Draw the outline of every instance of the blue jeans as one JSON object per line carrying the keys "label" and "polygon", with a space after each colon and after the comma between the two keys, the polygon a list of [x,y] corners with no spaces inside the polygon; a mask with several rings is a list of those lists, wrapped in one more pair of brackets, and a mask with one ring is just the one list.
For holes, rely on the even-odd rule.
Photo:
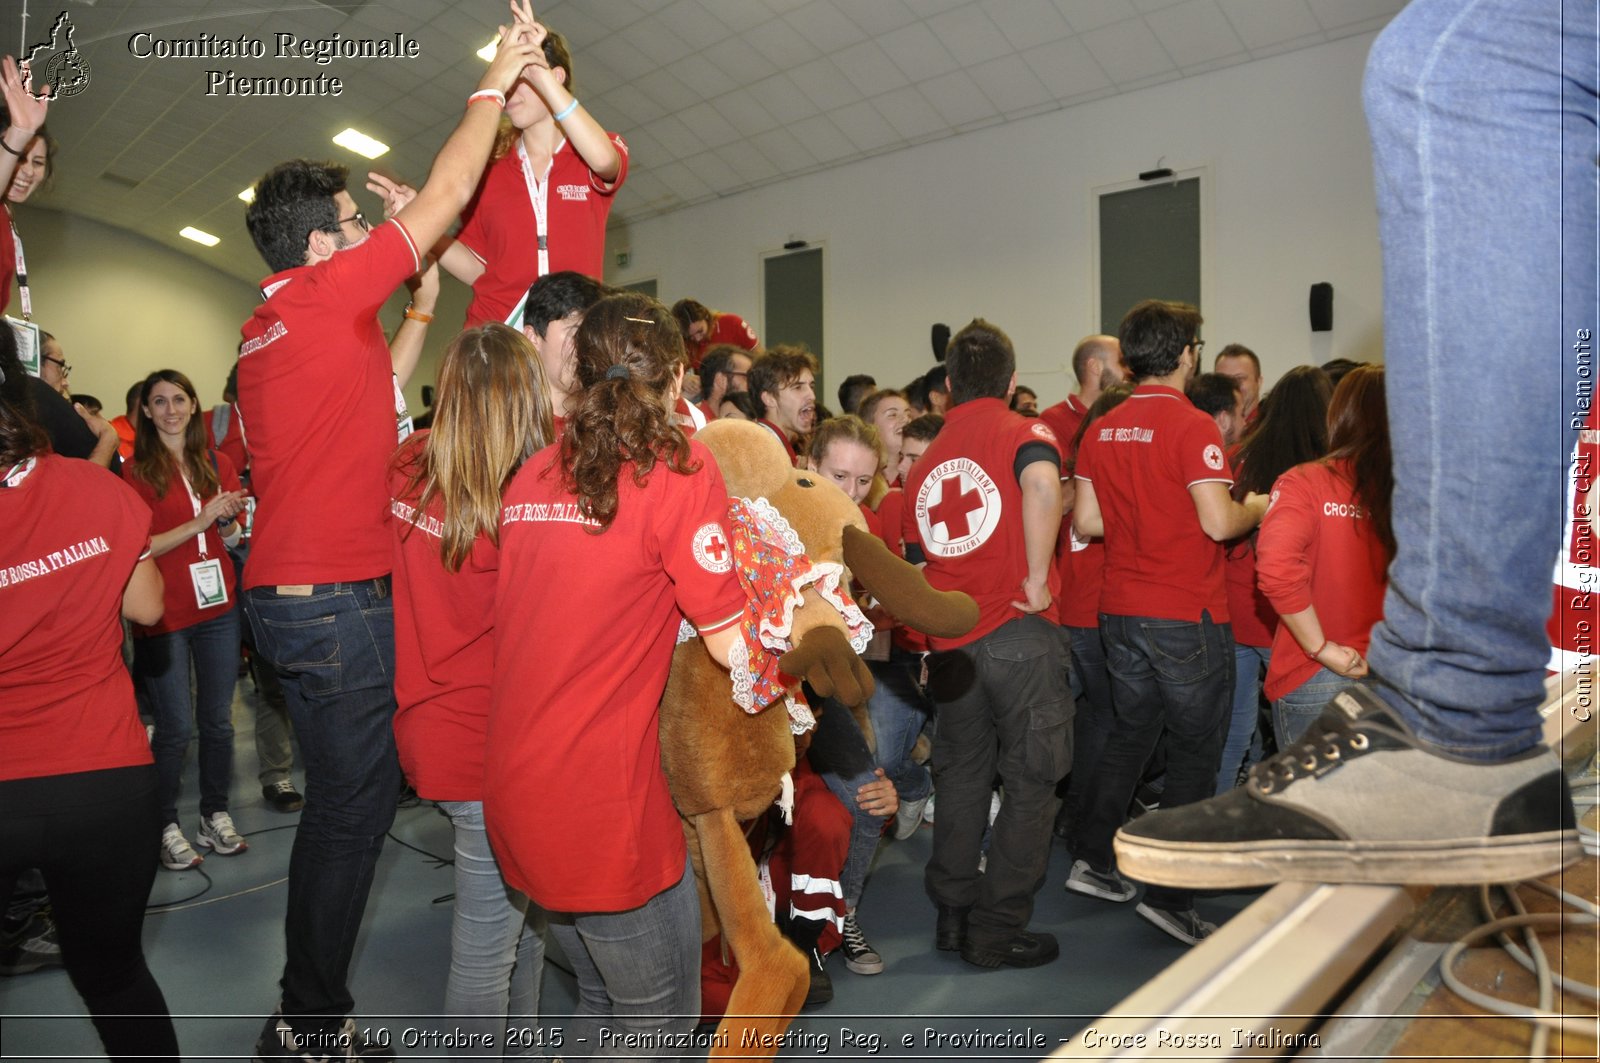
{"label": "blue jeans", "polygon": [[283,1011],[297,1034],[328,1032],[337,1027],[354,1003],[348,987],[348,970],[384,837],[393,821],[402,780],[393,737],[393,610],[388,576],[362,582],[315,585],[308,596],[281,595],[271,586],[248,589],[244,601],[257,646],[281,678],[305,768],[306,800],[291,853],[285,934],[287,960],[282,981]]}
{"label": "blue jeans", "polygon": [[602,1039],[602,1028],[615,1034],[693,1031],[700,1013],[701,920],[695,877],[687,859],[683,879],[636,909],[613,913],[549,913],[550,930],[573,966],[578,992],[578,1005],[565,1043],[585,1059],[627,1058],[632,1059],[679,1058],[660,1056],[645,1048],[629,1051],[614,1038]]}
{"label": "blue jeans", "polygon": [[[454,897],[450,969],[446,986],[445,1013],[455,1027],[472,1034],[487,1035],[480,1044],[504,1045],[505,1053],[493,1051],[493,1058],[543,1059],[538,1046],[506,1044],[506,1029],[536,1029],[544,960],[543,913],[503,880],[488,841],[481,802],[441,801],[439,805],[454,826]],[[483,1058],[488,1052],[459,1050],[452,1059]]]}
{"label": "blue jeans", "polygon": [[1232,705],[1216,781],[1215,793],[1220,794],[1234,787],[1240,770],[1252,751],[1259,760],[1260,744],[1256,741],[1262,688],[1262,674],[1270,662],[1272,648],[1251,646],[1235,643],[1235,676],[1232,694]]}
{"label": "blue jeans", "polygon": [[876,684],[868,709],[877,744],[877,760],[894,786],[901,802],[921,800],[931,794],[932,782],[928,769],[912,760],[911,755],[917,740],[933,711],[933,706],[917,684],[916,677],[921,665],[921,656],[891,645],[889,662],[868,662]]}
{"label": "blue jeans", "polygon": [[1279,750],[1285,750],[1301,738],[1335,695],[1353,685],[1354,681],[1344,678],[1326,668],[1320,668],[1299,687],[1273,702],[1272,709],[1274,734]]}
{"label": "blue jeans", "polygon": [[[1564,474],[1583,418],[1577,385],[1594,383],[1593,339],[1600,310],[1596,278],[1596,34],[1593,0],[1416,0],[1390,23],[1370,52],[1363,93],[1374,153],[1384,272],[1384,327],[1395,482],[1393,522],[1399,550],[1390,570],[1383,620],[1373,631],[1369,660],[1383,695],[1421,738],[1461,757],[1500,760],[1539,742],[1551,576],[1560,536]],[[1502,368],[1506,342],[1524,352],[1509,373]]]}
{"label": "blue jeans", "polygon": [[[1115,724],[1099,762],[1087,821],[1081,830],[1082,858],[1099,871],[1113,867],[1112,837],[1125,820],[1127,809],[1158,740],[1164,733],[1167,741],[1166,776],[1161,807],[1175,807],[1212,797],[1231,700],[1235,659],[1231,625],[1214,623],[1206,612],[1198,622],[1101,614],[1099,620],[1111,685]],[[1145,899],[1152,907],[1183,911],[1193,906],[1193,891],[1149,886]]]}
{"label": "blue jeans", "polygon": [[[872,862],[882,838],[885,820],[862,809],[856,796],[860,787],[876,780],[877,760],[869,748],[852,711],[830,697],[820,712],[809,755],[813,766],[829,789],[851,815],[852,825],[848,855],[838,877],[846,909],[853,910],[858,906]],[[879,734],[879,754],[883,751],[882,738]]]}
{"label": "blue jeans", "polygon": [[[937,905],[969,909],[969,939],[982,948],[1000,946],[1030,923],[1034,895],[1043,880],[1057,805],[1055,786],[1071,764],[1071,729],[1074,710],[1068,679],[1069,655],[1064,630],[1040,616],[1027,614],[962,647],[933,654],[929,662],[929,693],[938,708],[939,724],[933,747],[933,774],[938,797],[932,853],[924,875],[927,892]],[[992,830],[985,871],[980,875],[978,865],[996,774],[1006,792]]]}
{"label": "blue jeans", "polygon": [[[234,731],[231,722],[231,706],[238,673],[240,641],[238,612],[231,608],[220,615],[182,629],[134,640],[135,668],[156,726],[151,744],[158,775],[158,805],[163,824],[176,823],[184,760],[195,726],[199,733],[198,761],[201,817],[228,809],[228,795],[232,780]],[[194,693],[191,699],[191,665],[194,679]]]}
{"label": "blue jeans", "polygon": [[1082,825],[1085,821],[1094,787],[1096,767],[1115,722],[1105,652],[1098,627],[1068,627],[1063,628],[1070,640],[1073,687],[1076,703],[1073,731],[1073,754],[1062,813],[1067,849],[1077,853]]}

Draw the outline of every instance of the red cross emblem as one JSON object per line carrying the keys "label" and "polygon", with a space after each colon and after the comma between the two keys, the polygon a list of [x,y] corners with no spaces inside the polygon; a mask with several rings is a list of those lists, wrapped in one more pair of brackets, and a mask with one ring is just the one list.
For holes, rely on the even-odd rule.
{"label": "red cross emblem", "polygon": [[720,535],[714,535],[707,540],[705,547],[706,552],[716,561],[720,563],[723,559],[727,549],[726,544]]}
{"label": "red cross emblem", "polygon": [[942,478],[940,485],[940,501],[928,509],[928,518],[933,525],[944,524],[947,530],[948,538],[952,541],[964,538],[972,532],[969,515],[983,506],[982,494],[976,489],[961,490],[961,478],[958,474]]}

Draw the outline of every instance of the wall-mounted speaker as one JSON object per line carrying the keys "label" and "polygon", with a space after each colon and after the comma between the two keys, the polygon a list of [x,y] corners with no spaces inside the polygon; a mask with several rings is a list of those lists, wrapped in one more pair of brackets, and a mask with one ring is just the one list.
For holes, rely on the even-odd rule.
{"label": "wall-mounted speaker", "polygon": [[1309,304],[1310,327],[1313,332],[1331,331],[1333,327],[1333,287],[1330,282],[1315,283],[1310,287]]}

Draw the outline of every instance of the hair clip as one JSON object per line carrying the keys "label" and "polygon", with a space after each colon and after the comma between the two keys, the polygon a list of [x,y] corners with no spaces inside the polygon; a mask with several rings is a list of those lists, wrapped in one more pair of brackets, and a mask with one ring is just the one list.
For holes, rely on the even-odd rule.
{"label": "hair clip", "polygon": [[657,323],[654,319],[625,316],[624,320],[632,322],[649,325],[653,325]]}
{"label": "hair clip", "polygon": [[629,371],[627,367],[621,364],[613,364],[607,371],[605,375],[606,379],[626,379],[629,375]]}

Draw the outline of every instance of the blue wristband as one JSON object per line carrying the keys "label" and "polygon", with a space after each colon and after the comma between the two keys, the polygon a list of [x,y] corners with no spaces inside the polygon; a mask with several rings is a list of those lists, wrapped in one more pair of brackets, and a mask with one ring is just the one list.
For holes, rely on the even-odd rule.
{"label": "blue wristband", "polygon": [[557,122],[561,122],[571,115],[579,107],[579,101],[574,97],[568,105],[560,111],[554,114],[553,119]]}

